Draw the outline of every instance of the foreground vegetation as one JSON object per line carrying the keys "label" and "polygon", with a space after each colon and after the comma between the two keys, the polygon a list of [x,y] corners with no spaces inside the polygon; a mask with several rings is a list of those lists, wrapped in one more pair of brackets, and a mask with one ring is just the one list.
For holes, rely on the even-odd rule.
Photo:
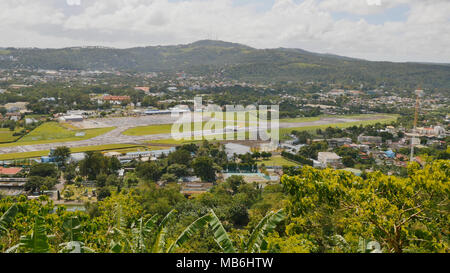
{"label": "foreground vegetation", "polygon": [[383,175],[379,171],[358,177],[349,172],[329,169],[320,170],[309,167],[286,167],[280,185],[268,186],[264,189],[245,183],[235,176],[217,185],[209,192],[188,200],[179,193],[178,185],[170,184],[163,188],[157,188],[151,178],[139,180],[137,187],[117,187],[117,191],[102,201],[86,205],[86,211],[69,212],[62,206],[55,207],[47,197],[42,197],[38,200],[27,200],[24,196],[16,198],[4,198],[0,200],[0,252],[107,252],[124,253],[161,252],[343,252],[449,252],[448,243],[450,212],[449,192],[450,160],[436,160],[422,168],[416,162],[408,166],[408,176],[404,178]]}

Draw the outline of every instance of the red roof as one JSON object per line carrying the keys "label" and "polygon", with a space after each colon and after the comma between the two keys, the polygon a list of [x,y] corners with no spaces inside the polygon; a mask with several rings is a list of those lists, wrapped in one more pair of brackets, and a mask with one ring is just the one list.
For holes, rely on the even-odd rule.
{"label": "red roof", "polygon": [[130,96],[104,96],[103,99],[105,100],[120,101],[124,101],[131,100]]}
{"label": "red roof", "polygon": [[23,168],[8,168],[0,167],[0,174],[3,175],[15,175],[19,173],[22,169]]}

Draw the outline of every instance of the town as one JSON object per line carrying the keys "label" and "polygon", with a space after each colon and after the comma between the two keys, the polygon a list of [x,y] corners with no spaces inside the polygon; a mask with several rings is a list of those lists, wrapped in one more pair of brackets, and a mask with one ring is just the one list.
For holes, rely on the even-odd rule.
{"label": "town", "polygon": [[[287,86],[274,87],[270,85],[257,85],[218,78],[196,77],[183,73],[168,75],[155,73],[126,75],[128,84],[113,83],[125,76],[118,72],[26,70],[1,70],[2,80],[8,83],[1,92],[2,99],[9,102],[2,106],[2,143],[0,147],[2,164],[0,189],[3,195],[17,195],[26,194],[33,199],[43,194],[48,195],[58,203],[80,208],[88,201],[96,201],[111,193],[111,185],[122,187],[139,176],[139,166],[169,164],[172,172],[166,167],[151,176],[160,188],[175,183],[186,197],[207,192],[216,184],[235,176],[242,177],[244,182],[262,187],[273,184],[279,184],[285,168],[306,165],[321,169],[330,167],[351,172],[360,177],[377,170],[389,175],[407,176],[407,163],[414,161],[424,166],[430,154],[439,159],[448,159],[448,132],[449,126],[448,97],[438,95],[426,96],[396,95],[382,86],[377,89],[366,90],[360,86],[359,91],[328,87],[329,91],[307,92],[310,85],[324,86],[318,83],[308,83],[292,92],[282,91]],[[172,113],[192,113],[194,100],[188,96],[199,96],[209,103],[200,110],[206,112],[217,103],[221,109],[234,100],[225,102],[217,99],[230,90],[245,88],[255,93],[276,91],[284,95],[269,101],[280,104],[280,123],[281,141],[277,144],[258,140],[206,141],[175,141],[171,136]],[[96,170],[92,174],[80,168],[94,155],[115,162],[116,170]],[[197,146],[214,151],[214,161],[207,160],[209,175],[187,163],[200,158]],[[63,170],[64,175],[57,175],[51,183],[38,180],[32,175],[35,168],[54,168]],[[413,127],[413,122],[404,112],[410,113],[420,101],[420,126]],[[82,85],[73,89],[81,94],[76,97],[61,96],[62,89],[70,89],[72,85]],[[191,153],[179,161],[170,161],[186,148]],[[233,127],[231,132],[249,129],[244,122]],[[44,88],[50,84],[59,86],[48,90]],[[102,78],[112,82],[96,83]],[[104,183],[106,173],[111,183]],[[416,150],[411,158],[411,147]]]}

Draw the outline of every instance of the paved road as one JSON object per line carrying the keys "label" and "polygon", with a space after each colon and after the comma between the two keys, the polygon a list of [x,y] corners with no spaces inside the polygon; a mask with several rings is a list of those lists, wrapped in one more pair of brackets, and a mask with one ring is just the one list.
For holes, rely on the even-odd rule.
{"label": "paved road", "polygon": [[[161,134],[142,136],[128,136],[121,134],[125,131],[136,126],[146,126],[151,125],[166,124],[174,119],[169,116],[148,116],[150,117],[132,118],[116,118],[93,120],[88,120],[86,126],[93,125],[98,125],[102,127],[117,127],[116,129],[104,134],[87,140],[55,143],[5,147],[0,148],[0,154],[15,153],[39,151],[49,150],[56,147],[65,146],[72,148],[79,147],[93,146],[113,144],[141,144],[146,141],[167,139],[172,138],[171,134]],[[317,121],[296,123],[280,123],[280,128],[291,128],[333,124],[354,122],[364,120],[371,120],[369,116],[368,118],[323,118]],[[214,132],[207,132],[203,135],[211,135],[222,134],[224,131],[218,131]],[[246,129],[253,132],[257,130],[254,126]],[[372,119],[379,119],[384,117],[374,116]],[[193,132],[198,136],[199,132]]]}

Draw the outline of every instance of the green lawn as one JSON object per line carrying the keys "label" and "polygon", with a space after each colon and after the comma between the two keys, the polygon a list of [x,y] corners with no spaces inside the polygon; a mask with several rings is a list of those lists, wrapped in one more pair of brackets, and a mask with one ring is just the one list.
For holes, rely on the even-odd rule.
{"label": "green lawn", "polygon": [[15,141],[20,137],[18,136],[13,136],[13,134],[18,130],[14,131],[10,131],[10,129],[8,128],[0,128],[0,143],[11,142]]}
{"label": "green lawn", "polygon": [[274,156],[268,160],[262,160],[258,161],[258,166],[260,166],[263,164],[266,166],[279,166],[281,167],[286,165],[287,166],[299,166],[300,164],[286,159],[281,156]]}
{"label": "green lawn", "polygon": [[356,115],[323,115],[316,117],[308,117],[294,118],[280,119],[280,122],[294,123],[309,122],[317,121],[321,119],[322,118],[340,118],[357,119],[373,117],[375,116],[379,117],[394,116],[391,114],[358,114]]}
{"label": "green lawn", "polygon": [[[90,151],[115,151],[123,153],[136,151],[145,149],[146,150],[159,150],[166,149],[166,147],[152,147],[136,145],[126,144],[112,144],[108,145],[93,146],[83,147],[71,148],[71,153],[78,153]],[[44,150],[46,151],[41,151],[20,153],[0,154],[0,160],[15,160],[31,158],[35,158],[43,156],[47,156],[49,154],[49,150]]]}
{"label": "green lawn", "polygon": [[294,123],[309,122],[317,121],[321,119],[321,117],[302,117],[300,118],[296,118],[280,119],[280,122]]}
{"label": "green lawn", "polygon": [[[84,130],[71,130],[62,126],[58,123],[54,122],[49,122],[43,124],[16,142],[1,144],[0,143],[0,147],[6,147],[27,145],[42,144],[62,142],[77,141],[89,139],[106,133],[114,129],[113,127],[109,128],[88,129]],[[76,136],[77,133],[84,133],[84,135]]]}
{"label": "green lawn", "polygon": [[[123,135],[134,136],[156,135],[159,134],[169,134],[171,133],[173,124],[164,124],[162,125],[155,125],[147,126],[135,127],[127,130],[123,132]],[[196,125],[200,123],[191,123],[191,132],[198,131],[193,127]],[[203,122],[202,124],[202,128],[204,128],[204,126],[209,122]],[[223,127],[225,128],[226,126],[226,122],[223,122]],[[184,130],[184,127],[181,127],[181,130]],[[244,126],[243,122],[240,126]],[[188,124],[187,122],[186,125]]]}
{"label": "green lawn", "polygon": [[137,127],[129,129],[122,133],[124,134],[122,135],[135,136],[153,135],[158,134],[166,134],[171,133],[172,125],[173,124],[165,124],[163,125],[157,125],[147,126]]}
{"label": "green lawn", "polygon": [[309,126],[293,128],[281,128],[280,131],[280,136],[281,140],[285,140],[290,139],[289,135],[292,131],[296,130],[297,131],[309,131],[313,133],[318,129],[325,129],[329,127],[340,128],[346,128],[351,127],[356,125],[357,126],[364,125],[362,126],[372,125],[378,123],[389,123],[397,120],[398,115],[385,115],[383,116],[387,118],[382,118],[374,120],[367,120],[354,122],[342,123],[330,124],[313,126]]}

